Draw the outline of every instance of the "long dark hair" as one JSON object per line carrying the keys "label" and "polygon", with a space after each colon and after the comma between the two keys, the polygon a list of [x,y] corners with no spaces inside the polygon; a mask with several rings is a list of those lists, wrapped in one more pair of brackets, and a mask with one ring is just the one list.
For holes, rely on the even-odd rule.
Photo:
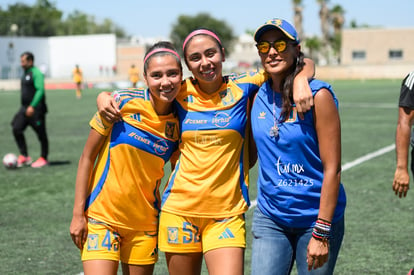
{"label": "long dark hair", "polygon": [[298,73],[302,71],[305,64],[304,59],[304,53],[300,51],[298,56],[296,58],[296,62],[290,67],[286,73],[286,76],[280,85],[280,89],[282,98],[282,109],[280,117],[281,121],[286,121],[289,117],[289,115],[293,108],[292,103],[293,105],[293,81],[295,77]]}

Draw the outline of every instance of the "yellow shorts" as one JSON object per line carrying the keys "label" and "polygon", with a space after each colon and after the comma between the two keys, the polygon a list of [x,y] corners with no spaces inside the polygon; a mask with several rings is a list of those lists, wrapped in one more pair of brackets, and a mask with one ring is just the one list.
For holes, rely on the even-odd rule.
{"label": "yellow shorts", "polygon": [[161,211],[159,230],[159,246],[160,250],[165,252],[180,253],[206,252],[213,249],[228,247],[235,247],[246,248],[246,236],[244,215],[240,215],[228,218],[221,219],[189,217],[181,216]]}
{"label": "yellow shorts", "polygon": [[137,265],[143,265],[154,264],[158,259],[157,236],[157,231],[138,231],[115,228],[107,224],[97,221],[93,219],[89,219],[88,224],[88,237],[81,252],[81,257],[82,261],[93,260],[109,260],[120,261],[123,263]]}

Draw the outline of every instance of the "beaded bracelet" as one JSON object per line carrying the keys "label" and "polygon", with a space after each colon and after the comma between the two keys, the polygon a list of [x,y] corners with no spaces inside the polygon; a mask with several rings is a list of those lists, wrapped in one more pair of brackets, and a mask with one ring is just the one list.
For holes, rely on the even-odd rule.
{"label": "beaded bracelet", "polygon": [[331,225],[331,222],[321,218],[316,219],[320,221],[321,221],[330,225]]}
{"label": "beaded bracelet", "polygon": [[312,237],[316,239],[321,241],[325,241],[329,239],[330,235],[331,225],[331,223],[325,220],[318,218],[318,220],[316,222],[312,232]]}

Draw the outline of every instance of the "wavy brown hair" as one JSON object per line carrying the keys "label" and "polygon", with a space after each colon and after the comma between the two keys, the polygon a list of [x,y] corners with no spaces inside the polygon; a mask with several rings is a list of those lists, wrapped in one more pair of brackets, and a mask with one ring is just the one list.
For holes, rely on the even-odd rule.
{"label": "wavy brown hair", "polygon": [[300,51],[298,56],[296,58],[296,62],[287,70],[285,79],[281,82],[280,87],[281,94],[282,98],[282,109],[280,117],[281,121],[285,121],[288,119],[289,115],[293,108],[292,103],[293,105],[293,82],[296,75],[301,72],[305,64],[304,59],[304,54]]}

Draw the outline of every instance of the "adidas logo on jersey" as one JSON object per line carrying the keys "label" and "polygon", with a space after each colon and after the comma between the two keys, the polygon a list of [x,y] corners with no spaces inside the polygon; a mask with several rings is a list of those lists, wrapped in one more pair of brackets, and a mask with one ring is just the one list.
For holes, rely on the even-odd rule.
{"label": "adidas logo on jersey", "polygon": [[260,112],[259,117],[258,115],[258,119],[265,119],[266,113],[267,112]]}
{"label": "adidas logo on jersey", "polygon": [[226,228],[224,232],[220,234],[222,235],[219,236],[219,239],[224,239],[235,238],[234,234],[232,233],[230,229]]}

